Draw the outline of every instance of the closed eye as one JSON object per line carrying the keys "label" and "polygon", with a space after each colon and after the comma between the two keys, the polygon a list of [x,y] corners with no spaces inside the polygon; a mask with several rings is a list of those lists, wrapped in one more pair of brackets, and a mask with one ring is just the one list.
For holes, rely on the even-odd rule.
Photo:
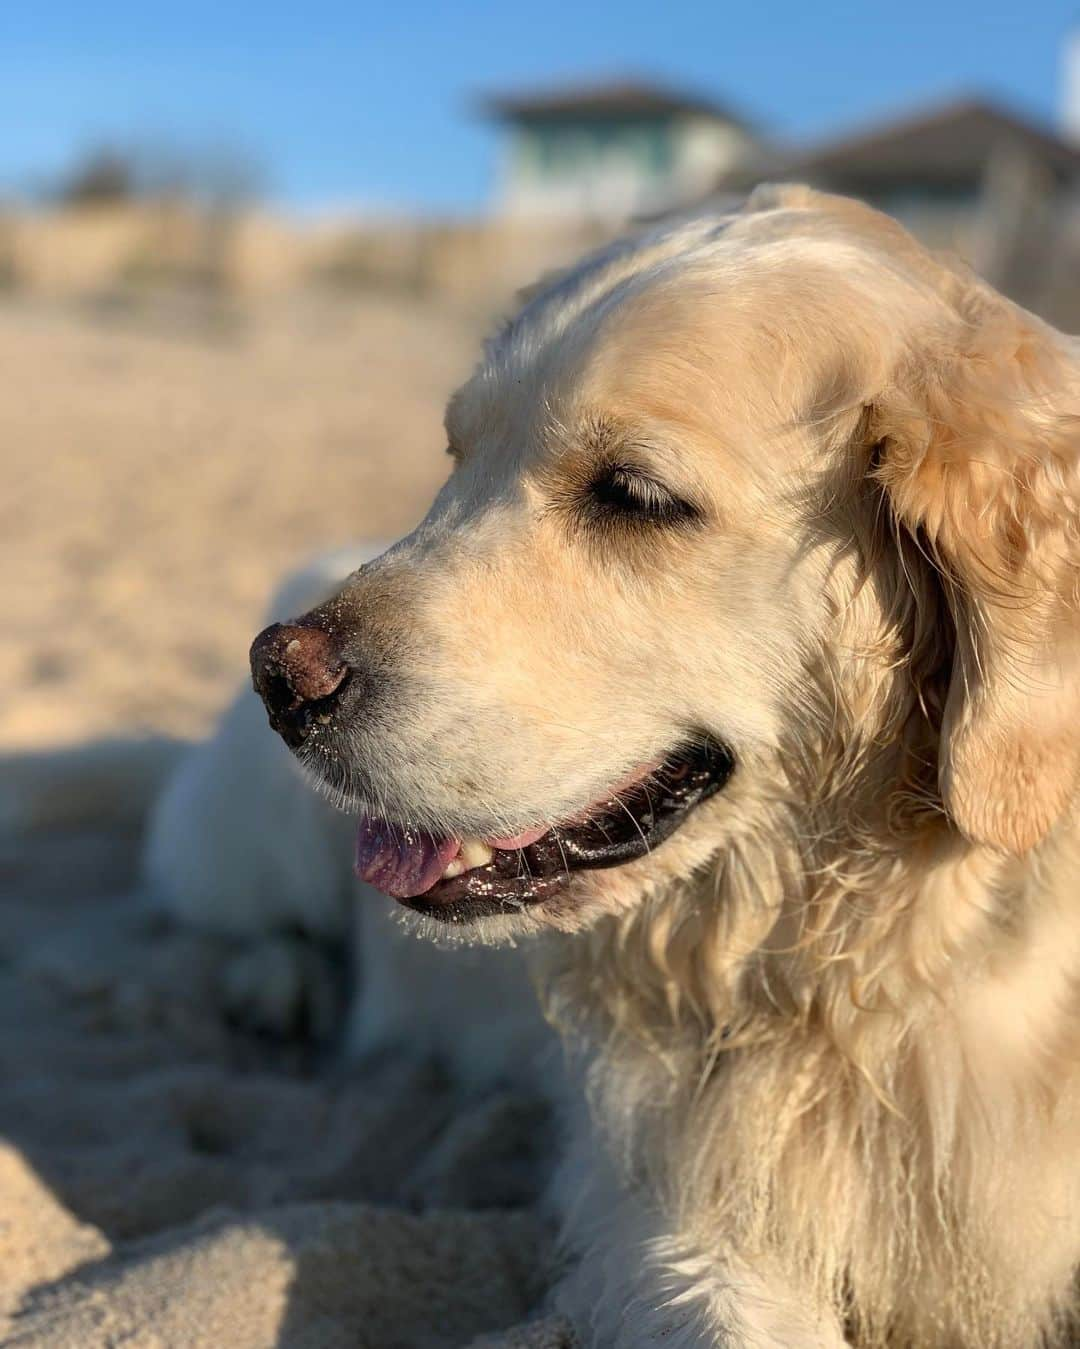
{"label": "closed eye", "polygon": [[700,511],[694,504],[680,497],[651,475],[634,466],[617,462],[605,466],[587,486],[585,506],[590,517],[609,520],[620,517],[636,522],[661,526],[689,524],[700,519]]}

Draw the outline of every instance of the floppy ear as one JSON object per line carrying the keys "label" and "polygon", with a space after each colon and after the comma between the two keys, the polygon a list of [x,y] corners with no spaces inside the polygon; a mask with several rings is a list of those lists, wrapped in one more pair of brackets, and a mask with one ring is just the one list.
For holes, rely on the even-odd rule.
{"label": "floppy ear", "polygon": [[956,649],[940,739],[939,784],[945,807],[959,829],[972,840],[1022,854],[1043,838],[1074,797],[1080,777],[1080,359],[1078,345],[977,282],[950,278],[950,332],[937,335],[933,351],[912,352],[903,371],[872,410],[871,423],[881,454],[877,471],[899,521],[915,534],[942,574],[956,630]]}

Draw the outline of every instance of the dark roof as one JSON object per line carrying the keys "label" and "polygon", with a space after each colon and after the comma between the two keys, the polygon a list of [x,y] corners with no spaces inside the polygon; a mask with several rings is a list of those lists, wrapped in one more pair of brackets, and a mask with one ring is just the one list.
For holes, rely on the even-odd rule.
{"label": "dark roof", "polygon": [[704,115],[743,126],[749,125],[746,119],[718,101],[708,97],[677,91],[634,78],[561,86],[517,94],[491,95],[480,99],[481,110],[494,118],[506,121],[653,115],[690,114]]}
{"label": "dark roof", "polygon": [[934,106],[851,135],[842,136],[802,150],[780,149],[763,154],[752,166],[753,176],[802,177],[809,181],[839,187],[852,186],[864,192],[902,182],[950,184],[978,179],[992,154],[1002,146],[1013,146],[1035,158],[1061,180],[1080,179],[1080,149],[1009,109],[985,99],[974,97]]}

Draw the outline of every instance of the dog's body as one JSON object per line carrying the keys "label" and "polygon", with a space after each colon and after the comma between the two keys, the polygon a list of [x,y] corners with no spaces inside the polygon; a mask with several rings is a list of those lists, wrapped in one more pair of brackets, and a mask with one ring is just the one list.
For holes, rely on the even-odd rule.
{"label": "dog's body", "polygon": [[[360,863],[435,928],[491,938],[558,930],[538,954],[550,1018],[576,1040],[591,1107],[556,1186],[577,1265],[556,1296],[587,1344],[1013,1346],[1065,1343],[1073,1330],[1080,1245],[1080,829],[1075,798],[1080,747],[1080,370],[1076,345],[924,252],[888,220],[853,204],[797,190],[759,194],[741,215],[686,223],[611,250],[539,295],[498,339],[447,417],[458,468],[420,531],[353,576],[335,599],[256,643],[253,668],[272,717],[315,778],[362,814]],[[621,801],[645,843],[608,838]],[[535,863],[536,875],[512,872],[507,854]],[[544,838],[568,847],[558,873]]]}

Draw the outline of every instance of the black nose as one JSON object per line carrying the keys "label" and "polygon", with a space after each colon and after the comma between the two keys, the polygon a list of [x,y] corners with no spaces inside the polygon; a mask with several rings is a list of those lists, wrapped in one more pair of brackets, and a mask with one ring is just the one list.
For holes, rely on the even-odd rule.
{"label": "black nose", "polygon": [[330,634],[322,627],[300,624],[273,624],[257,636],[249,652],[254,687],[267,708],[271,726],[295,749],[307,738],[318,717],[328,715],[334,699],[347,679],[349,669],[340,655]]}

